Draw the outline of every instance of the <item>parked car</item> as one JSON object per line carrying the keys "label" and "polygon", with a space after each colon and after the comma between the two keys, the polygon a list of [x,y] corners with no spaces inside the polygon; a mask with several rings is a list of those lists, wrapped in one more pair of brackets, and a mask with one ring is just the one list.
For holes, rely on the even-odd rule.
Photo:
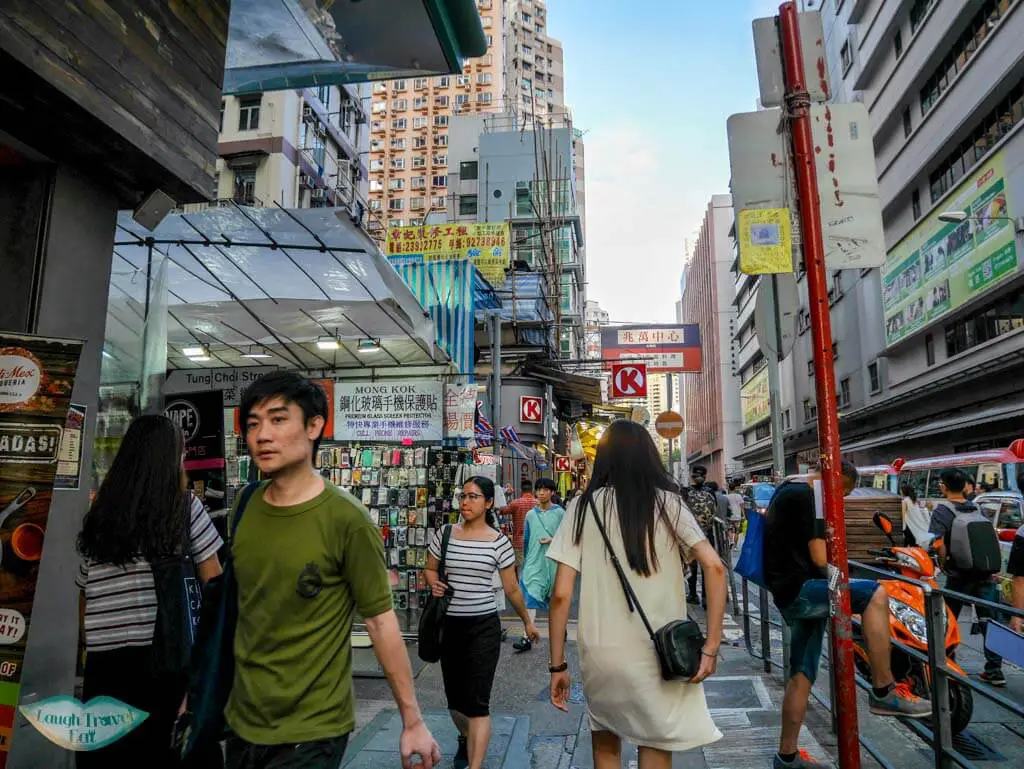
{"label": "parked car", "polygon": [[998,533],[1002,555],[1002,570],[999,576],[1002,592],[1008,601],[1011,578],[1006,573],[1009,555],[1016,532],[1024,523],[1024,494],[1015,490],[989,492],[978,495],[974,500],[984,515],[991,520]]}

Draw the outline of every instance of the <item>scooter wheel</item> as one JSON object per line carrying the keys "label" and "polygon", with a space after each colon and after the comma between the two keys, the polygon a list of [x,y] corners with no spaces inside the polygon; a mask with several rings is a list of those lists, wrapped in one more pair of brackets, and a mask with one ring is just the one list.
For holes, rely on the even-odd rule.
{"label": "scooter wheel", "polygon": [[950,727],[953,734],[959,734],[965,730],[971,721],[974,706],[973,695],[970,689],[955,681],[949,681],[949,688]]}

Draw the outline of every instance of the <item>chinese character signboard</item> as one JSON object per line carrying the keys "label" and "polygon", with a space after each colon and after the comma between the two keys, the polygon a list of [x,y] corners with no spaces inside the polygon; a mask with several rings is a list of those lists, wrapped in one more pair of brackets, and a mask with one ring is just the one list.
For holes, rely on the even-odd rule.
{"label": "chinese character signboard", "polygon": [[646,363],[647,374],[662,373],[689,373],[702,371],[702,359],[700,332],[697,324],[679,325],[649,325],[607,326],[601,329],[602,358],[607,362],[619,360],[623,362]]}
{"label": "chinese character signboard", "polygon": [[770,417],[770,395],[768,383],[768,368],[764,367],[742,386],[740,391],[742,420],[742,427],[746,429]]}
{"label": "chinese character signboard", "polygon": [[66,423],[82,342],[0,334],[0,546],[3,555],[0,564],[0,767],[5,766],[11,739],[15,708],[18,704],[24,657],[57,468],[60,460],[61,436]]}
{"label": "chinese character signboard", "polygon": [[501,286],[505,280],[505,271],[510,265],[510,232],[508,223],[469,223],[465,224],[442,224],[411,227],[389,227],[385,252],[390,262],[397,267],[412,263],[470,260],[492,286]]}
{"label": "chinese character signboard", "polygon": [[1013,225],[1009,218],[1014,210],[1005,181],[1004,158],[1000,152],[962,183],[956,193],[940,207],[942,211],[963,211],[967,217],[963,222],[941,223],[936,212],[927,217],[889,252],[881,272],[886,343],[891,345],[989,291],[1017,273],[1020,265]]}
{"label": "chinese character signboard", "polygon": [[443,439],[444,417],[444,388],[440,382],[424,380],[381,383],[351,383],[337,380],[335,387],[335,421],[334,438],[339,441],[420,442],[439,442]]}
{"label": "chinese character signboard", "polygon": [[450,439],[471,439],[475,437],[475,418],[477,403],[478,387],[474,384],[469,385],[445,385],[445,394],[444,412],[445,422],[444,437]]}

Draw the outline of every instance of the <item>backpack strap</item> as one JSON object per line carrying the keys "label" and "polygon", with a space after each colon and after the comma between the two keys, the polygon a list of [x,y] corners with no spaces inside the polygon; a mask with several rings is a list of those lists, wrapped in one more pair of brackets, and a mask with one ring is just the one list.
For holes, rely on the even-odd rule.
{"label": "backpack strap", "polygon": [[239,501],[231,521],[230,536],[230,540],[234,539],[243,514],[254,493],[263,484],[260,482],[254,482],[246,485],[241,493]]}
{"label": "backpack strap", "polygon": [[438,572],[442,582],[446,582],[445,564],[448,547],[452,534],[452,525],[448,524],[444,526],[442,533],[441,554],[439,568]]}

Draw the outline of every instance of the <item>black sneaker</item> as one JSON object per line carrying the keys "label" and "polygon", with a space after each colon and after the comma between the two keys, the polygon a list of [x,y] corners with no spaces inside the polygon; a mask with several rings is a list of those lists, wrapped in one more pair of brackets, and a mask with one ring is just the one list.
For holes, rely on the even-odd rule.
{"label": "black sneaker", "polygon": [[468,746],[466,737],[460,736],[458,738],[458,745],[454,760],[454,769],[465,769],[469,766],[468,751]]}
{"label": "black sneaker", "polygon": [[1005,676],[1001,669],[987,671],[979,674],[979,679],[984,682],[994,687],[1005,687],[1007,683]]}
{"label": "black sneaker", "polygon": [[513,649],[518,653],[526,652],[532,650],[532,642],[528,637],[524,637],[513,644]]}

